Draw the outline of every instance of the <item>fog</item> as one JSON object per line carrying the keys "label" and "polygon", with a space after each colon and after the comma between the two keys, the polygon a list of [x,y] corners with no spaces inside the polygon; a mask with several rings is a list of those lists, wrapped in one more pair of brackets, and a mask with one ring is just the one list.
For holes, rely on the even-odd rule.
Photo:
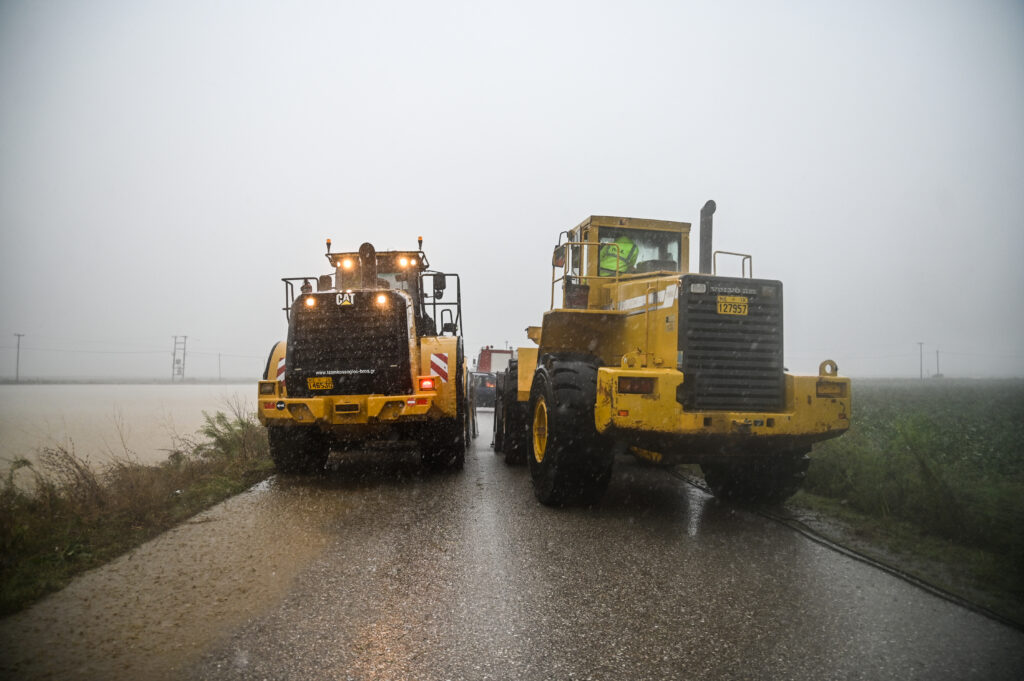
{"label": "fog", "polygon": [[188,377],[257,377],[272,344],[286,335],[281,277],[326,273],[324,238],[343,251],[370,240],[379,249],[414,248],[419,235],[434,268],[462,275],[466,348],[528,344],[524,332],[549,306],[551,248],[559,233],[593,214],[680,220],[697,224],[704,201],[716,200],[715,248],[753,254],[754,274],[785,282],[786,365],[804,373],[831,357],[848,376],[918,376],[922,350],[926,374],[934,373],[937,350],[946,376],[1024,376],[1024,4],[1017,2],[523,2],[498,4],[466,2],[18,2],[0,2],[0,378],[15,376],[16,334],[21,334],[20,378],[169,378],[173,335],[188,335]]}

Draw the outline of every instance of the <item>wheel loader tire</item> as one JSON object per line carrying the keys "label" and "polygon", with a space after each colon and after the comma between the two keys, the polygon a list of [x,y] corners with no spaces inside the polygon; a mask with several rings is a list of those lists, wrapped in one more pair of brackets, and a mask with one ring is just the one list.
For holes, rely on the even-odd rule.
{"label": "wheel loader tire", "polygon": [[514,466],[519,466],[526,463],[529,449],[529,425],[526,411],[527,405],[517,402],[506,405],[506,415],[505,419],[506,429],[504,449],[504,460],[507,465]]}
{"label": "wheel loader tire", "polygon": [[502,453],[504,437],[503,428],[504,421],[503,416],[503,400],[502,393],[504,385],[505,374],[503,372],[496,377],[495,398],[495,403],[493,415],[492,432],[492,445],[495,455]]}
{"label": "wheel loader tire", "polygon": [[733,461],[705,463],[701,465],[705,480],[717,498],[735,503],[761,505],[778,505],[797,492],[802,485],[809,465],[809,456],[803,450],[781,454],[763,455],[756,458],[739,458]]}
{"label": "wheel loader tire", "polygon": [[505,463],[511,466],[526,464],[529,445],[529,425],[526,411],[527,405],[518,401],[518,360],[511,360],[508,365],[502,390],[502,448]]}
{"label": "wheel loader tire", "polygon": [[322,432],[314,428],[306,427],[272,427],[267,427],[270,454],[277,470],[282,473],[289,474],[317,473],[323,470],[330,454],[326,438]]}
{"label": "wheel loader tire", "polygon": [[463,414],[459,417],[439,422],[429,427],[421,441],[421,461],[424,467],[434,470],[460,470],[464,467],[467,441]]}
{"label": "wheel loader tire", "polygon": [[610,479],[614,455],[612,448],[596,431],[593,413],[596,396],[596,366],[580,360],[553,360],[535,373],[530,402],[530,433],[528,461],[535,494],[541,503],[551,506],[597,503],[604,494]]}

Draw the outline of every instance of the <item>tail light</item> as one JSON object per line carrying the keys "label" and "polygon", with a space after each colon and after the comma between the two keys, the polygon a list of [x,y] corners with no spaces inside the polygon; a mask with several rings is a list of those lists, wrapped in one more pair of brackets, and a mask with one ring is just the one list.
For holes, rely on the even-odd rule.
{"label": "tail light", "polygon": [[655,377],[633,377],[623,376],[618,378],[618,392],[621,394],[649,394],[654,392],[656,381]]}

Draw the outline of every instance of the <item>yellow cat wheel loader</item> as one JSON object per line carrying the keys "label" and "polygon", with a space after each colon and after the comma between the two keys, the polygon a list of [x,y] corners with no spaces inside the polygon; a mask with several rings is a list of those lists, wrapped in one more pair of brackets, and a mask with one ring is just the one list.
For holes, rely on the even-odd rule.
{"label": "yellow cat wheel loader", "polygon": [[461,290],[459,275],[432,271],[420,241],[418,250],[377,252],[371,243],[363,243],[357,252],[332,253],[329,239],[326,256],[334,271],[330,275],[284,278],[287,340],[273,345],[258,391],[258,416],[268,433],[271,455],[279,471],[290,473],[314,472],[323,469],[332,448],[350,448],[376,442],[418,442],[424,465],[436,468],[462,468],[470,437],[469,372],[463,348]]}
{"label": "yellow cat wheel loader", "polygon": [[[713,204],[710,200],[701,211],[700,268],[689,273],[689,223],[594,215],[559,235],[552,259],[551,309],[544,314],[542,325],[526,329],[536,347],[521,347],[497,382],[494,445],[509,464],[528,462],[535,494],[543,504],[595,503],[606,491],[616,453],[626,452],[652,463],[667,466],[696,462],[716,497],[745,502],[778,503],[794,493],[802,485],[813,443],[843,434],[850,425],[850,383],[831,360],[822,361],[817,376],[791,375],[784,367],[782,282],[755,278],[750,255],[711,250]],[[718,256],[740,259],[741,277],[717,275]]]}

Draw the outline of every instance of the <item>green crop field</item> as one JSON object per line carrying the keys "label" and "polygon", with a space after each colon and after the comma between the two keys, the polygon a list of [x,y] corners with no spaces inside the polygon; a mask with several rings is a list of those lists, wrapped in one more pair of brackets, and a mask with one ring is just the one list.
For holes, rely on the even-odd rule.
{"label": "green crop field", "polygon": [[[850,432],[840,438],[816,445],[804,491],[837,500],[866,515],[909,522],[928,534],[1002,557],[1017,575],[1024,575],[1024,379],[990,380],[943,379],[915,380],[861,380],[853,382],[853,412]],[[1014,580],[1014,588],[1020,588],[1021,577],[1006,575]]]}

